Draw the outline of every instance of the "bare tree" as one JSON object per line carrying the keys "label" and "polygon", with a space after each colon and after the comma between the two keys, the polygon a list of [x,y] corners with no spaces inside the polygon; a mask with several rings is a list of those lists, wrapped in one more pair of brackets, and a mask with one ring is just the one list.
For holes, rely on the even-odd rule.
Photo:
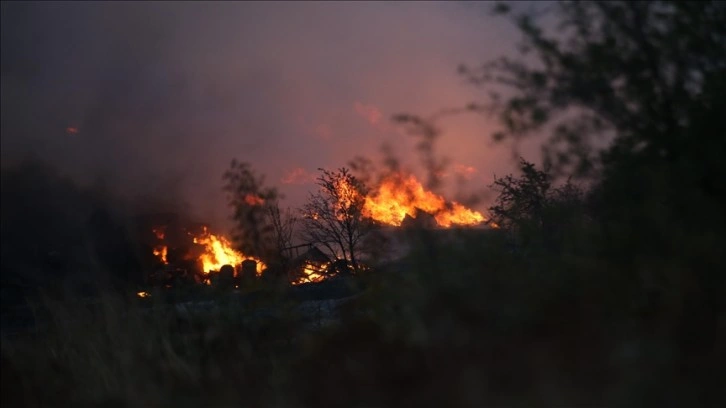
{"label": "bare tree", "polygon": [[282,212],[277,202],[267,205],[267,215],[272,231],[272,248],[279,261],[286,267],[289,261],[286,253],[286,249],[292,246],[294,232],[298,219],[289,208]]}
{"label": "bare tree", "polygon": [[301,208],[303,228],[300,236],[305,242],[322,246],[333,259],[343,259],[349,262],[356,271],[359,266],[359,257],[364,238],[372,230],[373,224],[371,220],[363,217],[362,212],[365,201],[366,190],[364,184],[350,173],[345,167],[333,172],[323,169],[319,169],[322,174],[317,179],[318,191],[310,194],[309,201]]}

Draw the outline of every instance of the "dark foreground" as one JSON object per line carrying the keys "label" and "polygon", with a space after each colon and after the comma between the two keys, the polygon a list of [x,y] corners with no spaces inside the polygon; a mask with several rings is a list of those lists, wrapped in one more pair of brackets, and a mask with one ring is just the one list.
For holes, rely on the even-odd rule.
{"label": "dark foreground", "polygon": [[339,280],[287,289],[283,294],[261,291],[253,295],[228,294],[213,301],[199,299],[167,304],[148,299],[128,301],[110,297],[98,301],[92,309],[81,302],[50,305],[52,312],[42,329],[18,331],[12,337],[3,332],[2,383],[3,406],[187,407],[276,406],[292,407],[355,406],[615,406],[718,406],[723,397],[719,386],[723,368],[723,339],[715,330],[709,339],[684,338],[682,322],[659,314],[638,317],[605,305],[607,287],[589,284],[580,287],[580,293],[566,291],[553,295],[551,282],[522,283],[491,270],[486,281],[461,272],[442,277],[391,272],[385,277]]}

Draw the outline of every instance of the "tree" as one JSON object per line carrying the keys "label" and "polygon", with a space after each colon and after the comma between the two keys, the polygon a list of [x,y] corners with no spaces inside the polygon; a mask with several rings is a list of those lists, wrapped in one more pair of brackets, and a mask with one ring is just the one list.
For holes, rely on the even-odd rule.
{"label": "tree", "polygon": [[494,206],[489,208],[496,223],[526,242],[534,238],[541,239],[542,243],[552,249],[563,240],[562,231],[577,221],[582,222],[584,213],[584,193],[580,187],[574,184],[568,179],[564,185],[558,186],[553,186],[553,176],[546,170],[539,170],[531,163],[520,157],[519,168],[522,174],[518,178],[510,174],[502,178],[495,177],[493,184],[489,187],[498,193]]}
{"label": "tree", "polygon": [[235,228],[233,238],[237,245],[238,249],[246,255],[265,258],[269,257],[274,246],[276,229],[272,217],[278,209],[274,211],[270,208],[276,208],[279,195],[276,189],[264,186],[264,177],[256,174],[248,163],[240,162],[233,160],[228,170],[224,173],[223,178],[225,182],[224,189],[228,194],[228,203],[234,212],[232,217],[235,222]]}
{"label": "tree", "polygon": [[295,229],[298,219],[289,208],[282,212],[276,201],[266,206],[271,227],[272,227],[272,243],[275,257],[280,264],[284,267],[288,266],[290,260],[287,255],[287,249],[292,247]]}
{"label": "tree", "polygon": [[[498,114],[503,128],[492,136],[497,140],[517,140],[535,134],[550,135],[544,148],[545,162],[552,165],[558,175],[571,174],[590,177],[594,187],[589,197],[598,228],[597,253],[587,266],[607,267],[610,287],[619,291],[621,304],[650,304],[647,308],[635,305],[629,312],[672,329],[677,366],[688,368],[692,383],[707,382],[710,376],[706,361],[716,360],[716,341],[723,342],[723,333],[718,332],[723,317],[726,276],[722,249],[726,244],[726,183],[726,163],[726,137],[726,3],[722,1],[685,2],[665,1],[636,1],[580,2],[560,1],[553,10],[559,23],[554,32],[549,32],[535,14],[512,13],[509,7],[499,7],[519,28],[524,37],[520,49],[530,61],[503,58],[474,68],[461,67],[460,72],[477,85],[502,86],[511,93],[507,99],[492,91],[491,104],[482,104],[480,110],[491,109]],[[605,137],[598,147],[598,136]]]}
{"label": "tree", "polygon": [[[500,5],[496,11],[510,15],[524,36],[520,48],[524,55],[534,57],[528,62],[504,58],[473,68],[462,66],[459,71],[473,83],[487,86],[502,85],[514,96],[503,101],[497,92],[492,92],[491,104],[483,104],[499,113],[503,128],[493,135],[495,140],[518,139],[543,130],[551,130],[549,142],[544,148],[545,158],[560,173],[573,172],[585,175],[598,166],[623,160],[675,163],[702,154],[701,181],[716,189],[714,177],[724,174],[724,167],[710,150],[724,151],[723,137],[724,122],[717,113],[724,111],[723,95],[726,88],[726,3],[718,1],[691,2],[649,1],[572,2],[560,1],[553,10],[560,19],[555,33],[548,35],[536,16],[528,13],[512,13],[510,7]],[[601,157],[593,144],[597,136],[609,136],[612,140]],[[697,127],[702,131],[698,143],[691,143],[690,132]]]}
{"label": "tree", "polygon": [[[646,253],[652,256],[684,248],[671,239],[675,234],[704,236],[700,228],[714,229],[714,236],[721,236],[726,219],[718,208],[726,205],[725,165],[722,158],[726,153],[726,122],[722,114],[726,109],[726,3],[717,1],[693,2],[652,1],[573,2],[560,1],[549,12],[556,13],[559,23],[553,33],[547,31],[537,15],[512,12],[509,7],[498,7],[498,11],[509,16],[524,36],[520,48],[526,60],[504,58],[473,68],[461,67],[460,72],[473,83],[489,87],[492,92],[489,104],[471,105],[476,110],[490,109],[500,115],[502,128],[492,136],[497,140],[516,140],[543,132],[550,136],[543,149],[545,164],[551,165],[555,175],[571,174],[592,177],[601,226],[614,251],[623,255],[624,261]],[[502,86],[511,94],[503,100],[495,88]],[[597,148],[598,136],[610,138]],[[628,229],[627,240],[622,236]]]}
{"label": "tree", "polygon": [[365,238],[370,232],[373,225],[371,220],[364,218],[362,212],[367,191],[364,185],[345,168],[341,168],[336,171],[331,171],[320,169],[321,174],[317,179],[318,191],[310,193],[309,200],[302,208],[302,239],[308,243],[321,245],[333,259],[343,259],[351,264],[354,270],[358,270],[360,250]]}

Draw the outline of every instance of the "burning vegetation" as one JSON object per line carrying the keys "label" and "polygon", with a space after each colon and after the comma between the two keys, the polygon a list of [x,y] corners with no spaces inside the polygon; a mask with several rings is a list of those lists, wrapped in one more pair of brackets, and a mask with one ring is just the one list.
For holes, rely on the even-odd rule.
{"label": "burning vegetation", "polygon": [[227,239],[220,235],[211,234],[205,225],[202,234],[193,237],[193,243],[203,246],[204,252],[198,257],[202,265],[202,270],[206,275],[213,271],[219,271],[225,265],[240,266],[244,260],[251,260],[256,262],[256,275],[260,276],[265,268],[265,264],[257,258],[247,256],[235,250]]}
{"label": "burning vegetation", "polygon": [[[258,277],[267,266],[255,257],[248,256],[234,249],[229,240],[220,235],[211,233],[208,226],[195,224],[181,225],[177,217],[173,215],[157,215],[146,221],[142,225],[152,224],[149,244],[153,255],[154,272],[148,278],[149,283],[170,286],[183,282],[211,284],[214,277],[222,271],[225,265],[231,266],[233,278],[240,279],[243,273],[242,266],[245,261],[251,261],[254,265],[254,275]],[[143,297],[139,292],[139,297]]]}
{"label": "burning vegetation", "polygon": [[415,218],[420,211],[433,215],[438,226],[446,228],[454,226],[474,226],[486,222],[486,218],[480,213],[455,202],[448,202],[442,197],[426,189],[413,175],[393,174],[383,179],[374,190],[365,197],[365,203],[363,209],[363,215],[382,223],[394,226],[401,226],[406,216]]}
{"label": "burning vegetation", "polygon": [[[308,223],[322,223],[323,227],[338,223],[344,227],[365,219],[372,220],[379,224],[397,227],[405,226],[408,220],[414,219],[429,220],[429,227],[448,228],[456,226],[477,226],[488,221],[482,214],[427,190],[413,175],[393,174],[386,177],[372,189],[366,189],[352,176],[331,178],[328,194],[330,201],[320,199],[316,208],[308,208]],[[268,267],[260,258],[247,255],[236,249],[227,237],[212,233],[207,225],[198,224],[181,227],[177,220],[155,220],[150,229],[151,248],[157,268],[156,276],[165,282],[165,286],[171,286],[179,281],[212,284],[217,277],[228,274],[239,284],[242,279],[262,277]],[[287,274],[289,283],[294,285],[319,282],[327,278],[362,266],[351,256],[355,243],[341,248],[342,256],[335,250],[331,250],[328,239],[312,234],[301,247],[308,248],[305,253],[287,257],[292,262],[282,274]],[[265,205],[264,200],[257,195],[245,194],[243,202],[250,206]],[[352,228],[354,238],[362,232]],[[316,245],[328,251],[327,255],[319,250]],[[321,219],[327,212],[332,218]],[[343,265],[346,260],[351,263]]]}

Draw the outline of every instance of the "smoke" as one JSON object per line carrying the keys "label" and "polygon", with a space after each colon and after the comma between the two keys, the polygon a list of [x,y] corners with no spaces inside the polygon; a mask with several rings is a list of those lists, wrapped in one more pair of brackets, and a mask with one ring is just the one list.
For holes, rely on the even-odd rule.
{"label": "smoke", "polygon": [[[6,2],[2,4],[2,160],[5,167],[31,156],[51,164],[82,184],[105,184],[133,202],[145,202],[147,207],[182,208],[211,223],[224,223],[228,216],[221,178],[232,159],[248,162],[272,184],[284,179],[296,169],[337,168],[356,156],[377,157],[384,142],[399,152],[410,152],[414,142],[389,125],[388,118],[399,112],[425,113],[475,100],[479,94],[454,74],[458,62],[487,60],[508,52],[507,38],[514,40],[514,29],[455,3],[217,3],[171,2],[26,3]],[[458,162],[473,164],[482,174],[503,173],[510,168],[489,169],[487,164],[502,153],[486,146],[488,124],[480,122],[443,135],[439,146]],[[291,207],[301,206],[310,184],[301,182],[279,185]],[[405,155],[401,159],[412,163],[416,158]]]}

